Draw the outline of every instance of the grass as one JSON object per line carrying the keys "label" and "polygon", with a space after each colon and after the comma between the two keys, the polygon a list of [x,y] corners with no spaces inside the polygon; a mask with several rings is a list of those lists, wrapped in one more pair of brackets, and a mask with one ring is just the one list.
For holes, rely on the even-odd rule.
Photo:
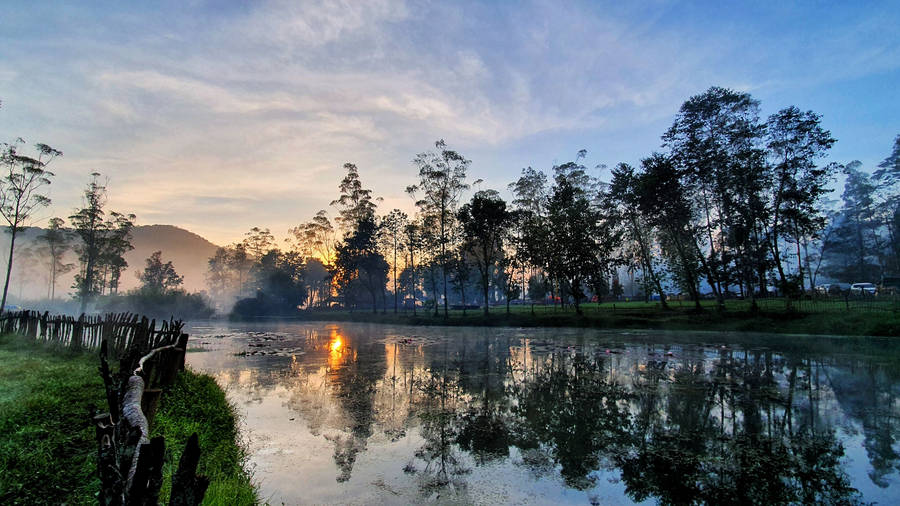
{"label": "grass", "polygon": [[258,503],[255,489],[250,476],[244,469],[246,455],[244,449],[236,443],[240,437],[236,423],[237,417],[233,407],[227,400],[224,393],[212,377],[187,371],[178,377],[175,384],[162,396],[152,431],[153,436],[161,435],[165,437],[167,457],[164,469],[164,487],[160,498],[167,502],[171,475],[175,472],[182,451],[190,435],[197,431],[201,453],[198,472],[210,478],[211,482],[204,500],[204,504],[215,505],[249,505]]}
{"label": "grass", "polygon": [[[97,370],[98,360],[91,354],[77,354],[57,349],[16,336],[0,336],[0,504],[96,504],[99,481],[96,475],[96,446],[93,427],[87,415],[90,404],[105,407],[102,382]],[[165,435],[167,449],[166,488],[188,436],[194,431],[198,432],[201,449],[200,471],[212,480],[203,504],[254,504],[258,500],[249,476],[242,466],[245,454],[238,442],[237,416],[222,391],[211,377],[186,371],[163,396],[152,431],[156,435]]]}
{"label": "grass", "polygon": [[422,325],[450,325],[540,327],[582,327],[634,329],[697,330],[788,333],[790,334],[900,336],[900,313],[895,303],[879,304],[871,303],[861,304],[850,301],[849,309],[843,301],[803,301],[788,310],[783,299],[760,300],[760,311],[752,312],[748,301],[732,300],[726,301],[726,312],[715,310],[715,301],[703,301],[703,311],[695,311],[692,303],[671,302],[669,311],[662,310],[658,302],[645,303],[641,302],[591,303],[582,305],[583,315],[577,315],[570,305],[564,309],[558,306],[526,305],[511,306],[509,315],[505,306],[490,307],[491,315],[485,316],[481,310],[451,310],[448,318],[444,318],[442,307],[438,316],[420,309],[415,316],[408,312],[395,314],[390,306],[386,313],[361,310],[352,311],[346,310],[305,311],[298,317],[303,320],[354,321]]}
{"label": "grass", "polygon": [[88,355],[74,355],[65,351],[53,350],[13,336],[0,336],[0,504],[96,504],[95,494],[99,489],[99,480],[96,476],[96,446],[93,426],[88,415],[88,405],[102,406],[105,401],[102,382],[97,370],[96,359]]}

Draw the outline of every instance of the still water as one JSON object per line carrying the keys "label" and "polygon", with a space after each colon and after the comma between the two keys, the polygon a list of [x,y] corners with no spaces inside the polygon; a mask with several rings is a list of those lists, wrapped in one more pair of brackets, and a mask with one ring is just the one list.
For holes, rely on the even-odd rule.
{"label": "still water", "polygon": [[223,322],[191,325],[190,367],[214,375],[241,412],[252,468],[264,499],[274,504],[457,504],[806,503],[900,502],[900,347],[889,340],[799,338],[795,336],[546,329],[455,328],[315,323],[232,324]]}

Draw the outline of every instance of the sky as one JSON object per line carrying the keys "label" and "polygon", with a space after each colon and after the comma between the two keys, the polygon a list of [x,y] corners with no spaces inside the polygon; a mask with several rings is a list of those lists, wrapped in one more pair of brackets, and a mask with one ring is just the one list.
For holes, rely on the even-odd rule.
{"label": "sky", "polygon": [[889,154],[900,127],[900,10],[895,2],[551,2],[547,1],[419,2],[398,0],[292,1],[180,1],[170,2],[11,2],[0,17],[0,141],[44,142],[65,153],[49,167],[56,175],[50,191],[53,204],[36,218],[70,215],[93,171],[108,179],[109,209],[137,214],[137,225],[170,224],[184,227],[220,245],[240,240],[252,226],[267,227],[278,236],[330,206],[347,161],[358,165],[363,184],[383,198],[379,211],[414,207],[404,188],[417,180],[412,158],[441,138],[472,161],[468,179],[484,179],[479,188],[504,190],[526,165],[547,170],[587,149],[586,165],[634,163],[660,148],[660,138],[685,100],[715,85],[747,92],[760,101],[763,118],[791,105],[817,112],[837,140],[828,161],[860,160],[869,171]]}

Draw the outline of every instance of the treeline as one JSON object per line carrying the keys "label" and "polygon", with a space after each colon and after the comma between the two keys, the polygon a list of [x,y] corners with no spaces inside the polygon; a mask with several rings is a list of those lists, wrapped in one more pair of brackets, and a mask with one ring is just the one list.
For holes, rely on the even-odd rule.
{"label": "treeline", "polygon": [[[397,209],[379,215],[378,200],[362,182],[356,165],[345,163],[346,177],[340,182],[334,224],[325,210],[290,231],[292,238],[283,250],[275,247],[270,230],[253,228],[242,243],[220,249],[209,262],[209,282],[213,295],[242,299],[235,308],[240,316],[289,313],[299,308],[416,309],[422,302],[437,315],[454,307],[482,306],[486,315],[491,305],[521,298],[573,305],[577,312],[585,301],[623,293],[619,272],[630,272],[648,299],[653,294],[665,308],[669,294],[676,293],[699,304],[702,297],[713,296],[721,309],[729,296],[754,299],[775,294],[794,298],[812,289],[823,275],[842,282],[879,282],[882,276],[900,272],[900,207],[896,190],[900,172],[900,135],[890,155],[871,176],[856,161],[845,165],[824,161],[835,140],[816,113],[789,106],[761,120],[758,101],[746,93],[715,87],[686,101],[663,136],[661,149],[648,155],[636,166],[621,163],[610,169],[610,179],[600,180],[584,164],[586,150],[579,151],[573,160],[544,171],[529,167],[508,187],[514,199],[507,203],[496,190],[478,190],[467,200],[469,160],[442,141],[413,159],[419,182],[406,188],[418,211],[412,217]],[[846,178],[839,208],[825,198],[840,174]]]}

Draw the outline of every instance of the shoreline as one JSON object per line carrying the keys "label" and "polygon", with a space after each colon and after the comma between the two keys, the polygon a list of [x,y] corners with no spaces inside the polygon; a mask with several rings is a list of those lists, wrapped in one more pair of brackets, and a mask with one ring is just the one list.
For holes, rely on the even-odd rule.
{"label": "shoreline", "polygon": [[762,332],[784,334],[821,336],[900,337],[900,313],[890,311],[872,312],[846,312],[760,311],[755,313],[733,310],[720,313],[710,308],[697,312],[680,308],[667,311],[653,309],[639,312],[628,309],[615,310],[606,308],[585,310],[583,315],[577,315],[572,310],[546,311],[541,314],[519,311],[507,314],[503,308],[486,316],[476,310],[469,310],[465,316],[458,310],[453,310],[447,319],[442,315],[393,313],[390,307],[387,312],[378,312],[339,310],[303,310],[296,315],[230,319],[243,322],[264,321],[322,321],[375,323],[420,326],[452,326],[535,328],[590,328],[616,330],[724,331],[746,333]]}

